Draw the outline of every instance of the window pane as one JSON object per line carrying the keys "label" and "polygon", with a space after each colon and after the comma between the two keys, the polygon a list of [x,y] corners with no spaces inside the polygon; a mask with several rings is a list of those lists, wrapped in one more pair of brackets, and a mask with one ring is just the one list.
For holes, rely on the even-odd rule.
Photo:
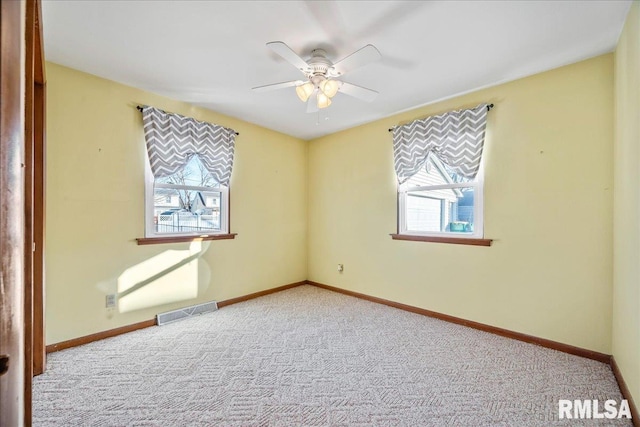
{"label": "window pane", "polygon": [[406,200],[406,218],[408,231],[467,233],[472,233],[474,229],[474,187],[464,187],[466,188],[446,189],[408,192]]}
{"label": "window pane", "polygon": [[442,185],[446,184],[470,182],[471,180],[458,175],[453,172],[445,165],[433,155],[429,155],[428,159],[424,167],[407,181],[406,185],[409,187],[433,185]]}
{"label": "window pane", "polygon": [[204,167],[197,156],[193,156],[183,170],[177,172],[170,176],[156,179],[154,183],[165,184],[169,184],[193,186],[208,187],[217,186],[217,183],[212,176]]}
{"label": "window pane", "polygon": [[219,232],[221,224],[220,218],[221,192],[208,192],[193,190],[182,190],[159,188],[154,189],[154,227],[156,233],[196,233],[205,234],[209,232]]}

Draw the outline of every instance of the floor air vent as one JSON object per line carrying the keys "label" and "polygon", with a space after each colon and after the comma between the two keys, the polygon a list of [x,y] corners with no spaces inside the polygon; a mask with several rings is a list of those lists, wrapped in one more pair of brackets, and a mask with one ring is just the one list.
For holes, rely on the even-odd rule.
{"label": "floor air vent", "polygon": [[163,325],[179,320],[197,315],[215,311],[218,310],[217,303],[213,301],[188,307],[176,310],[158,314],[157,317],[157,325]]}

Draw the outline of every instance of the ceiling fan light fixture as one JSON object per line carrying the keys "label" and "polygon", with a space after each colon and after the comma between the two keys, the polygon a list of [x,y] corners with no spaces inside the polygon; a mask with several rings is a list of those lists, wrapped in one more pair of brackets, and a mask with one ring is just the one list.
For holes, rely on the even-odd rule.
{"label": "ceiling fan light fixture", "polygon": [[328,80],[323,80],[320,84],[320,88],[323,93],[329,98],[333,98],[337,93],[338,90],[340,86],[338,81],[336,80],[332,80],[326,79]]}
{"label": "ceiling fan light fixture", "polygon": [[312,113],[331,105],[333,97],[340,91],[344,94],[364,101],[371,102],[379,92],[373,90],[336,79],[356,68],[366,65],[381,58],[380,52],[372,45],[367,45],[351,54],[334,64],[327,56],[323,49],[313,49],[310,59],[304,60],[286,44],[280,41],[266,43],[268,47],[281,57],[292,65],[306,77],[304,81],[296,80],[255,87],[252,89],[257,92],[263,92],[275,89],[295,87],[297,95],[301,101],[307,104],[307,112]]}
{"label": "ceiling fan light fixture", "polygon": [[320,91],[319,91],[317,95],[317,106],[319,109],[326,108],[331,105],[331,100],[324,92]]}
{"label": "ceiling fan light fixture", "polygon": [[314,88],[314,86],[311,82],[307,82],[303,84],[296,87],[296,93],[301,101],[303,102],[307,102],[307,101],[313,92]]}

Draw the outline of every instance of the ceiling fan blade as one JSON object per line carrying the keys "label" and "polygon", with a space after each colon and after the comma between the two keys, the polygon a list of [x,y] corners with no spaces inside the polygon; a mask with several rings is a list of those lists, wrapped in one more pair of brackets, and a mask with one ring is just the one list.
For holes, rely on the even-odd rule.
{"label": "ceiling fan blade", "polygon": [[253,91],[258,92],[265,92],[279,89],[288,87],[297,86],[304,83],[302,80],[294,80],[296,81],[291,81],[272,84],[265,85],[252,88]]}
{"label": "ceiling fan blade", "polygon": [[338,0],[326,0],[322,1],[312,0],[307,0],[302,2],[306,7],[318,26],[324,31],[330,45],[335,46],[341,46],[345,44],[345,37],[350,38],[351,28],[346,25],[342,16]]}
{"label": "ceiling fan blade", "polygon": [[284,59],[305,74],[309,69],[308,64],[287,45],[280,41],[276,41],[265,44]]}
{"label": "ceiling fan blade", "polygon": [[367,102],[370,102],[374,100],[379,93],[376,91],[346,82],[341,82],[340,86],[339,91],[340,92]]}
{"label": "ceiling fan blade", "polygon": [[307,102],[307,113],[314,113],[318,111],[317,101],[318,89],[315,89],[309,98]]}
{"label": "ceiling fan blade", "polygon": [[381,58],[381,54],[374,46],[369,44],[334,64],[331,70],[331,74],[335,76],[343,75],[352,70],[378,60]]}

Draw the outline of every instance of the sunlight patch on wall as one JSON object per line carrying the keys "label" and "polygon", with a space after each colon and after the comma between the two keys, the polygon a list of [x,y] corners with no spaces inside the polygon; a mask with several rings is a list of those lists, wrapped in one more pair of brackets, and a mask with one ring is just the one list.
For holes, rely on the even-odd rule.
{"label": "sunlight patch on wall", "polygon": [[188,250],[168,250],[127,269],[119,276],[117,282],[118,304],[118,311],[122,313],[175,302],[196,298],[198,294],[199,263],[202,252],[202,241],[193,241]]}

